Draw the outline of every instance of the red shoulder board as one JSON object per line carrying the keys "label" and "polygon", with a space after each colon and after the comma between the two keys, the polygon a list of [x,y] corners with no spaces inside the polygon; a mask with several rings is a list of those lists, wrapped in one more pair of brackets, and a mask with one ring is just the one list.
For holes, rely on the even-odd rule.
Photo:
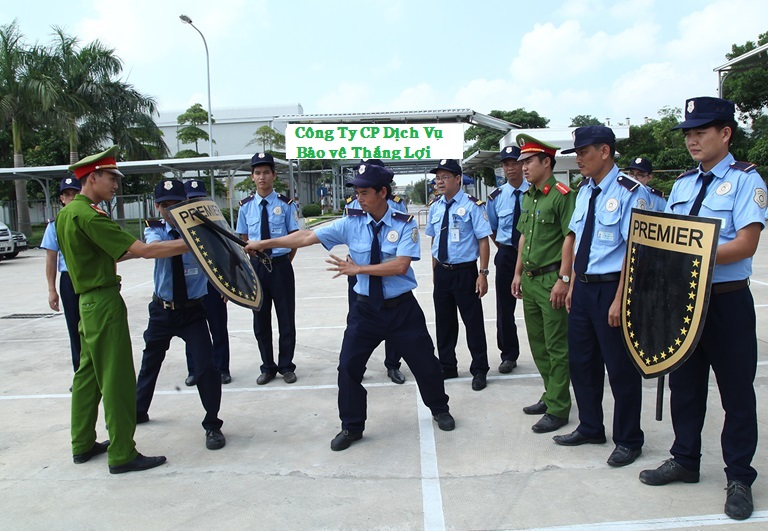
{"label": "red shoulder board", "polygon": [[552,187],[548,184],[546,184],[541,190],[544,195],[548,195],[549,192],[551,188]]}
{"label": "red shoulder board", "polygon": [[729,167],[740,170],[744,172],[748,172],[755,169],[757,165],[753,163],[739,161],[735,161],[729,165],[731,166]]}
{"label": "red shoulder board", "polygon": [[91,204],[90,206],[98,213],[102,215],[107,216],[108,214],[95,204]]}
{"label": "red shoulder board", "polygon": [[694,168],[683,173],[678,176],[677,179],[681,178],[694,174],[698,174],[698,168]]}
{"label": "red shoulder board", "polygon": [[278,198],[287,204],[289,204],[293,203],[293,199],[291,199],[284,195],[280,194],[278,194]]}
{"label": "red shoulder board", "polygon": [[556,183],[555,187],[561,194],[566,195],[571,192],[571,190],[568,186],[561,182],[557,182],[559,183]]}
{"label": "red shoulder board", "polygon": [[491,192],[492,193],[488,195],[488,199],[489,201],[493,200],[501,193],[501,189],[500,188],[496,188],[495,190]]}

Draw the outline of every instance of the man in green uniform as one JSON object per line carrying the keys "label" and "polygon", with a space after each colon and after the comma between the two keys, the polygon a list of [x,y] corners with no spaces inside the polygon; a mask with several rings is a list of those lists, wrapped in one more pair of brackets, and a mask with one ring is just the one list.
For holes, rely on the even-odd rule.
{"label": "man in green uniform", "polygon": [[516,298],[522,298],[528,339],[534,361],[544,381],[545,390],[538,403],[522,408],[526,414],[543,416],[531,429],[538,434],[554,431],[567,424],[571,405],[567,334],[568,314],[564,305],[571,278],[574,235],[568,228],[575,205],[575,195],[568,186],[557,181],[553,174],[557,147],[543,142],[525,134],[519,134],[516,140],[522,151],[518,159],[523,163],[523,173],[530,186],[523,196],[521,215],[517,228],[521,234],[512,293]]}
{"label": "man in green uniform", "polygon": [[[82,190],[58,215],[55,222],[60,249],[68,265],[74,290],[79,295],[81,354],[80,366],[75,374],[72,387],[71,424],[73,459],[76,464],[85,463],[93,457],[108,451],[109,471],[114,474],[149,469],[166,462],[165,456],[147,457],[137,452],[133,438],[136,426],[136,381],[126,308],[120,293],[120,277],[116,273],[116,261],[127,253],[144,258],[164,258],[184,253],[189,249],[182,240],[147,245],[125,232],[96,205],[103,201],[110,201],[115,194],[120,176],[115,159],[118,148],[114,146],[105,152],[85,158],[69,168],[81,182]],[[110,441],[96,442],[96,426],[99,403],[102,397]]]}

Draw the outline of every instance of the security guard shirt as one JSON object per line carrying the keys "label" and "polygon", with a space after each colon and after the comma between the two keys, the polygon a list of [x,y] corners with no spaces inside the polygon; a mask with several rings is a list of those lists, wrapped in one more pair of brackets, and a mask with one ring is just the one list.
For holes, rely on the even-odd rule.
{"label": "security guard shirt", "polygon": [[[190,251],[182,255],[187,292],[189,300],[203,298],[207,293],[207,278]],[[173,289],[172,258],[155,258],[154,277],[155,294],[162,299],[169,301],[173,300]],[[174,228],[164,221],[152,222],[144,229],[145,242],[149,244],[160,241],[169,241],[174,239],[170,232]]]}
{"label": "security guard shirt", "polygon": [[[488,236],[492,233],[487,214],[483,203],[470,196],[460,189],[452,199],[452,203],[449,209],[448,238],[448,258],[447,263],[454,264],[476,261],[479,255],[479,249],[478,240]],[[426,235],[433,237],[431,252],[435,259],[437,259],[443,219],[446,208],[446,200],[444,195],[431,204],[425,231]]]}
{"label": "security guard shirt", "polygon": [[[295,202],[274,191],[264,198],[256,194],[242,201],[238,216],[236,230],[237,234],[247,234],[249,240],[261,240],[261,225],[262,199],[266,199],[268,214],[270,234],[270,238],[277,238],[289,234],[298,230],[298,208]],[[272,258],[288,254],[291,250],[287,248],[273,248]]]}

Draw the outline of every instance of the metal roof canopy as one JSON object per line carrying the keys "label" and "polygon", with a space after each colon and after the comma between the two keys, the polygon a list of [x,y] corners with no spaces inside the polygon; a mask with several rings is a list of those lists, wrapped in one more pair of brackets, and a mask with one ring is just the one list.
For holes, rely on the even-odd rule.
{"label": "metal roof canopy", "polygon": [[[718,97],[723,98],[723,84],[726,77],[732,72],[748,70],[757,66],[761,63],[768,63],[768,54],[762,57],[758,56],[763,52],[768,51],[768,42],[733,59],[726,63],[713,69],[718,75]],[[738,64],[745,63],[742,65]]]}

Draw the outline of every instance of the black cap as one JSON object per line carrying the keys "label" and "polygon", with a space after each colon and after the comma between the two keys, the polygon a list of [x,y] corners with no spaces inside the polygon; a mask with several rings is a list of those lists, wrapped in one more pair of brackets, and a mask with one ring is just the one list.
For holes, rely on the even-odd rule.
{"label": "black cap", "polygon": [[361,159],[361,163],[365,163],[365,164],[378,166],[383,167],[385,167],[384,162],[379,159],[370,158],[372,159],[362,160]]}
{"label": "black cap", "polygon": [[346,186],[363,188],[374,187],[382,187],[390,184],[395,174],[386,167],[370,164],[367,162],[360,164],[356,170],[355,178],[346,183]]}
{"label": "black cap", "polygon": [[79,179],[71,177],[65,177],[60,183],[60,193],[68,189],[73,189],[79,191],[82,189],[81,183]]}
{"label": "black cap", "polygon": [[451,159],[442,159],[439,163],[437,167],[428,172],[435,174],[439,170],[446,170],[450,172],[455,175],[462,175],[462,170],[460,165],[457,160]]}
{"label": "black cap", "polygon": [[503,148],[500,152],[500,160],[503,161],[509,159],[518,160],[520,155],[521,151],[519,147],[515,145],[516,146],[507,146]]}
{"label": "black cap", "polygon": [[207,196],[206,188],[204,182],[200,180],[194,179],[192,180],[184,181],[184,187],[185,193],[187,198],[203,197]]}
{"label": "black cap", "polygon": [[712,97],[698,97],[687,99],[685,109],[685,120],[671,129],[689,129],[704,126],[714,121],[728,121],[734,119],[735,111],[735,106],[733,101]]}
{"label": "black cap", "polygon": [[585,126],[580,127],[573,131],[574,147],[570,149],[565,149],[560,152],[564,154],[574,153],[579,148],[595,144],[607,144],[611,146],[615,146],[616,139],[613,131],[609,127],[603,126]]}
{"label": "black cap", "polygon": [[270,153],[257,153],[252,157],[251,162],[251,167],[254,167],[258,165],[269,165],[273,167],[275,164],[273,156]]}
{"label": "black cap", "polygon": [[180,201],[184,201],[187,199],[184,185],[180,180],[174,179],[166,179],[159,182],[155,187],[154,191],[155,199],[155,203],[159,204],[164,201],[175,200]]}
{"label": "black cap", "polygon": [[650,160],[642,157],[636,157],[628,167],[627,170],[631,169],[641,171],[650,174],[654,171]]}

